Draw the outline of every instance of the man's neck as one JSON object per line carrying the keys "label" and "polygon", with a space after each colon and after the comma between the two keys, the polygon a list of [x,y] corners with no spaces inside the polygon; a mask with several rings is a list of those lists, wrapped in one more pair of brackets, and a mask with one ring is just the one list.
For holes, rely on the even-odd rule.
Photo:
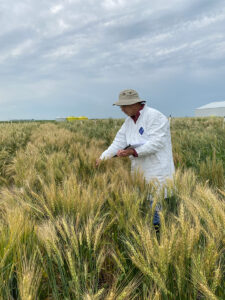
{"label": "man's neck", "polygon": [[135,123],[136,123],[140,115],[140,111],[144,108],[145,104],[140,104],[135,114],[136,115],[131,116],[131,117]]}

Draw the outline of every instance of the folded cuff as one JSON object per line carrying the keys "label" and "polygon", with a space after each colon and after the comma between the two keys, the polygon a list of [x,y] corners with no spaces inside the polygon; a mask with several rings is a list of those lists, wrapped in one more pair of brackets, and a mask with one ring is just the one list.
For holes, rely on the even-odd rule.
{"label": "folded cuff", "polygon": [[133,149],[134,151],[133,157],[134,155],[134,157],[138,157],[138,154],[135,149]]}

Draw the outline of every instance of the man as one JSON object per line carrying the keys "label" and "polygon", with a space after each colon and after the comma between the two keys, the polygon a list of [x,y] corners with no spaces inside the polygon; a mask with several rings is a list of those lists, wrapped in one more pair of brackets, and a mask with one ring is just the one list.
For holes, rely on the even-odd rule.
{"label": "man", "polygon": [[[119,95],[119,100],[112,105],[120,106],[121,110],[128,116],[116,136],[113,142],[106,151],[104,151],[96,162],[97,167],[103,159],[108,159],[113,157],[116,155],[119,157],[124,157],[128,156],[131,160],[131,172],[141,171],[148,182],[152,180],[157,181],[160,189],[168,178],[172,179],[174,171],[174,165],[173,161],[172,150],[169,121],[163,114],[156,110],[147,106],[145,103],[146,101],[140,99],[138,93],[134,90],[130,89],[121,91]],[[155,227],[159,226],[160,222],[157,208],[154,214],[153,223]]]}

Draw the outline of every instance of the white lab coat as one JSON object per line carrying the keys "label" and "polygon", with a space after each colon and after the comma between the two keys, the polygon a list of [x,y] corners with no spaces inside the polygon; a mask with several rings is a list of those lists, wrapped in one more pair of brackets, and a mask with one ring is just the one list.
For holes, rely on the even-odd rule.
{"label": "white lab coat", "polygon": [[104,151],[100,157],[100,159],[107,159],[116,155],[117,151],[124,148],[129,145],[134,145],[137,153],[139,157],[130,156],[131,162],[131,172],[140,171],[144,176],[147,181],[155,180],[156,179],[161,185],[165,183],[168,178],[172,179],[174,171],[174,165],[172,153],[172,148],[170,130],[170,125],[168,119],[163,114],[156,110],[145,105],[143,109],[140,111],[140,115],[135,125],[135,123],[131,117],[127,117],[124,123],[118,132],[113,142],[106,151]]}

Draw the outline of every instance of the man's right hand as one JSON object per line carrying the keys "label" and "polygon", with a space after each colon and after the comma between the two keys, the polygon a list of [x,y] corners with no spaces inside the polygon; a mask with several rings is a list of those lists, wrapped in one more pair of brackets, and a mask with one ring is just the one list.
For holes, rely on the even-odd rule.
{"label": "man's right hand", "polygon": [[100,165],[102,160],[99,158],[97,159],[96,160],[96,165],[94,166],[99,167],[99,165]]}
{"label": "man's right hand", "polygon": [[126,157],[132,155],[136,154],[135,153],[135,150],[132,148],[128,148],[123,150],[118,150],[117,155],[119,157]]}

